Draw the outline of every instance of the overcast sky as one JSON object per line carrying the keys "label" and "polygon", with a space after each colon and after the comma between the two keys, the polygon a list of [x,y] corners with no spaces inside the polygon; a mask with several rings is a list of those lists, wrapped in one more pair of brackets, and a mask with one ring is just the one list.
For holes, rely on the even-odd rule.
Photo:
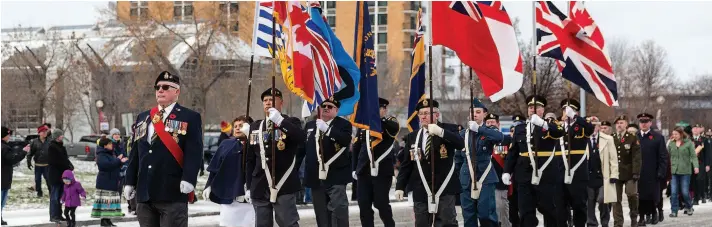
{"label": "overcast sky", "polygon": [[[670,63],[674,70],[676,77],[688,79],[695,75],[707,73],[712,73],[712,12],[712,1],[702,2],[694,2],[674,1],[660,2],[620,1],[616,2],[602,1],[586,2],[586,5],[593,18],[601,28],[602,32],[607,39],[617,38],[626,39],[632,44],[637,44],[647,40],[653,40],[667,50]],[[0,6],[2,28],[14,27],[20,24],[24,26],[39,26],[46,27],[60,25],[78,25],[95,23],[99,17],[97,9],[107,7],[108,1],[1,1]],[[511,18],[519,18],[522,35],[522,39],[531,40],[532,28],[532,2],[504,2],[505,6]],[[566,2],[555,2],[564,13],[566,9]]]}

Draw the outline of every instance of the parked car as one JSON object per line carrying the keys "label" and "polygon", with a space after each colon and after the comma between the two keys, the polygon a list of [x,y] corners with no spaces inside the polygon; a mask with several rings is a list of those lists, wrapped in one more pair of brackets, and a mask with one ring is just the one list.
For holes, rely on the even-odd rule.
{"label": "parked car", "polygon": [[64,144],[65,147],[69,156],[75,156],[82,160],[90,161],[94,161],[95,157],[95,153],[98,139],[102,136],[98,135],[88,135],[86,136],[82,136],[78,142],[74,143],[65,139]]}
{"label": "parked car", "polygon": [[204,148],[204,163],[209,164],[212,158],[217,151],[218,147],[219,146],[218,141],[220,134],[220,132],[205,132],[204,135],[204,140],[203,144]]}

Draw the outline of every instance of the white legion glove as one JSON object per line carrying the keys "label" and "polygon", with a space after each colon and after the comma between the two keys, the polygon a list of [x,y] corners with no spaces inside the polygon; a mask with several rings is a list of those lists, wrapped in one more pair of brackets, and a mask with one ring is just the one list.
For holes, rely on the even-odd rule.
{"label": "white legion glove", "polygon": [[134,186],[126,185],[125,187],[124,185],[123,195],[126,200],[130,200],[134,198],[135,196]]}
{"label": "white legion glove", "polygon": [[569,118],[573,118],[576,114],[575,112],[571,107],[567,106],[566,105],[565,112],[566,116]]}
{"label": "white legion glove", "polygon": [[503,184],[507,185],[511,185],[511,174],[508,173],[504,173],[502,176],[502,180]]}
{"label": "white legion glove", "polygon": [[209,200],[209,196],[211,192],[211,187],[208,187],[204,189],[202,195],[204,200],[207,200],[205,201]]}
{"label": "white legion glove", "polygon": [[436,124],[429,124],[428,127],[428,131],[429,135],[433,136],[437,136],[442,138],[444,135],[444,131],[441,127]]}
{"label": "white legion glove", "polygon": [[468,123],[468,127],[471,131],[478,132],[480,125],[478,125],[476,121],[469,121]]}
{"label": "white legion glove", "polygon": [[246,202],[251,203],[251,201],[250,190],[246,190],[245,193],[244,197]]}
{"label": "white legion glove", "polygon": [[352,177],[354,180],[358,180],[358,178],[355,171],[352,171]]}
{"label": "white legion glove", "polygon": [[278,110],[274,108],[271,108],[267,111],[269,111],[269,115],[268,117],[270,120],[278,125],[281,125],[281,123],[284,119],[281,115],[281,114]]}
{"label": "white legion glove", "polygon": [[250,125],[247,123],[243,123],[241,128],[239,129],[241,133],[242,133],[246,136],[248,136],[250,131]]}
{"label": "white legion glove", "polygon": [[399,201],[402,201],[404,198],[404,191],[402,190],[396,190],[395,193],[395,199]]}
{"label": "white legion glove", "polygon": [[318,130],[325,133],[328,129],[329,127],[324,120],[321,119],[317,119],[316,122],[316,126]]}
{"label": "white legion glove", "polygon": [[543,127],[544,128],[548,130],[548,126],[544,120],[542,118],[535,114],[534,113],[531,117],[531,123],[537,126]]}
{"label": "white legion glove", "polygon": [[184,181],[181,181],[180,184],[180,189],[181,193],[187,194],[193,191],[194,191],[194,186],[188,182]]}
{"label": "white legion glove", "polygon": [[245,203],[247,202],[244,196],[238,196],[235,200],[236,202],[241,203]]}

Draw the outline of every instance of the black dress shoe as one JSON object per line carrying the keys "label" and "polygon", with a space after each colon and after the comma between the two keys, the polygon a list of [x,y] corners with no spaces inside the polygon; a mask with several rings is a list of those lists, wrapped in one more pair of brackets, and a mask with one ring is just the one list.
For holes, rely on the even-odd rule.
{"label": "black dress shoe", "polygon": [[[656,213],[652,215],[652,219],[650,224],[655,225],[659,222],[658,214],[659,213]],[[662,216],[662,213],[660,213],[659,212],[660,216]]]}
{"label": "black dress shoe", "polygon": [[658,223],[659,223],[663,222],[664,218],[664,215],[662,211],[660,211],[658,217],[659,218]]}
{"label": "black dress shoe", "polygon": [[107,224],[109,224],[109,226],[116,227],[115,223],[114,225],[113,222],[109,219],[107,219]]}
{"label": "black dress shoe", "polygon": [[639,227],[642,226],[646,226],[646,222],[644,216],[641,215],[639,219],[638,224]]}

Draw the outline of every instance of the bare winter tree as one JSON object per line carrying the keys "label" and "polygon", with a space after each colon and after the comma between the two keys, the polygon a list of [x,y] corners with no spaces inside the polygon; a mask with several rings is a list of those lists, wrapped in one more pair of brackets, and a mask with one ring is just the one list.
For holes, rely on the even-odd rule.
{"label": "bare winter tree", "polygon": [[661,106],[665,107],[664,103],[658,103],[658,97],[663,96],[668,93],[671,86],[670,79],[673,75],[673,71],[667,60],[667,54],[664,48],[656,44],[654,41],[650,40],[639,45],[634,49],[627,74],[623,74],[626,79],[628,84],[623,87],[626,91],[625,97],[621,98],[621,108],[628,116],[634,116],[641,112],[652,112]]}

